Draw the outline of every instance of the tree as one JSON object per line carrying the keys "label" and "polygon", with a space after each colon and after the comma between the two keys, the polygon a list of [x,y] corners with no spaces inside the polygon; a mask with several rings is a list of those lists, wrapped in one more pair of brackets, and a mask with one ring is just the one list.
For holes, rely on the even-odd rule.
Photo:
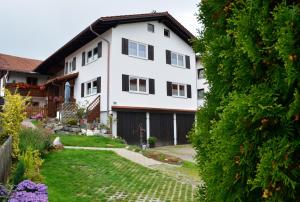
{"label": "tree", "polygon": [[218,0],[214,1],[202,0],[199,6],[198,20],[203,24],[204,28],[200,35],[194,42],[194,48],[200,55],[205,68],[206,76],[210,86],[210,92],[206,94],[206,105],[197,112],[197,121],[194,131],[191,135],[191,139],[197,151],[197,160],[201,176],[205,182],[205,188],[199,189],[202,197],[209,201],[300,201],[300,59],[300,2],[289,0]]}

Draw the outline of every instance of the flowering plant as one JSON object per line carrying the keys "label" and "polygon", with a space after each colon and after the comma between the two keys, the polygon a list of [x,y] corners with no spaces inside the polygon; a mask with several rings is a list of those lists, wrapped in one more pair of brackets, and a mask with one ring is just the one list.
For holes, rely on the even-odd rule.
{"label": "flowering plant", "polygon": [[48,199],[47,186],[43,184],[37,184],[29,180],[24,180],[16,186],[14,190],[10,192],[5,187],[1,185],[0,188],[0,198],[7,199],[9,198],[8,202],[48,202]]}
{"label": "flowering plant", "polygon": [[29,180],[25,180],[23,181],[17,185],[16,189],[13,191],[10,197],[9,202],[29,202],[33,201],[38,202],[48,202],[48,199],[47,186],[39,183],[37,184]]}

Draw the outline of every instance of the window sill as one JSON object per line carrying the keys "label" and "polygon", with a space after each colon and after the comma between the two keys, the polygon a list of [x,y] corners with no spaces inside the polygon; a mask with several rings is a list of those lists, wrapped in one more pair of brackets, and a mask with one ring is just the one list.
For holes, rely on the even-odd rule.
{"label": "window sill", "polygon": [[144,60],[148,60],[148,58],[146,57],[144,57],[146,58],[137,56],[131,55],[127,55],[130,57],[139,59]]}
{"label": "window sill", "polygon": [[172,67],[174,67],[182,69],[190,69],[183,66],[180,66],[171,64]]}
{"label": "window sill", "polygon": [[150,94],[146,92],[130,91],[127,91],[130,93],[135,94],[148,95]]}
{"label": "window sill", "polygon": [[98,58],[90,62],[85,64],[84,66],[90,65],[91,64],[95,62],[101,58],[102,57]]}
{"label": "window sill", "polygon": [[187,97],[185,96],[176,96],[172,95],[172,97],[176,98],[187,99]]}

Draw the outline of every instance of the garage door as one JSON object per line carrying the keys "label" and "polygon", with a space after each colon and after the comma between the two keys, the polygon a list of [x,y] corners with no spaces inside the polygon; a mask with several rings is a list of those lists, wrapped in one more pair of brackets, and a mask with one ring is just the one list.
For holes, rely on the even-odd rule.
{"label": "garage door", "polygon": [[188,142],[187,136],[189,131],[190,131],[193,125],[195,117],[194,114],[176,114],[177,126],[177,144],[187,144]]}
{"label": "garage door", "polygon": [[174,129],[173,118],[173,114],[169,113],[150,113],[150,136],[155,137],[157,138],[157,142],[156,145],[158,146],[169,145],[173,145],[174,143]]}
{"label": "garage door", "polygon": [[140,145],[140,141],[142,138],[143,143],[146,143],[146,113],[142,112],[117,112],[117,130],[118,136],[124,139],[129,144],[136,145]]}

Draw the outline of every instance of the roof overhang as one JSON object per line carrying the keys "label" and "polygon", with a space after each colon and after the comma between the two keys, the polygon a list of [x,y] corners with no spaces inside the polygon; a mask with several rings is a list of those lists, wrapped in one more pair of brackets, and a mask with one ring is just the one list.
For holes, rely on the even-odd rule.
{"label": "roof overhang", "polygon": [[54,83],[60,83],[72,80],[73,79],[77,78],[79,73],[78,72],[76,73],[70,74],[62,76],[59,76],[48,80],[42,85],[46,86]]}
{"label": "roof overhang", "polygon": [[191,39],[195,38],[193,34],[192,34],[167,12],[160,13],[150,13],[146,14],[126,15],[120,16],[104,17],[100,18],[94,22],[88,27],[81,32],[71,40],[49,57],[34,70],[42,74],[46,74],[53,75],[64,67],[64,58],[71,54],[77,50],[97,37],[90,29],[90,27],[99,34],[102,34],[108,30],[120,24],[133,23],[137,22],[158,21],[165,24],[167,26],[188,44],[191,45]]}
{"label": "roof overhang", "polygon": [[189,113],[196,113],[197,110],[193,110],[179,109],[161,108],[142,107],[130,106],[112,106],[112,110],[117,111],[136,111],[149,112],[147,111],[154,112],[163,112],[168,113],[172,112]]}

